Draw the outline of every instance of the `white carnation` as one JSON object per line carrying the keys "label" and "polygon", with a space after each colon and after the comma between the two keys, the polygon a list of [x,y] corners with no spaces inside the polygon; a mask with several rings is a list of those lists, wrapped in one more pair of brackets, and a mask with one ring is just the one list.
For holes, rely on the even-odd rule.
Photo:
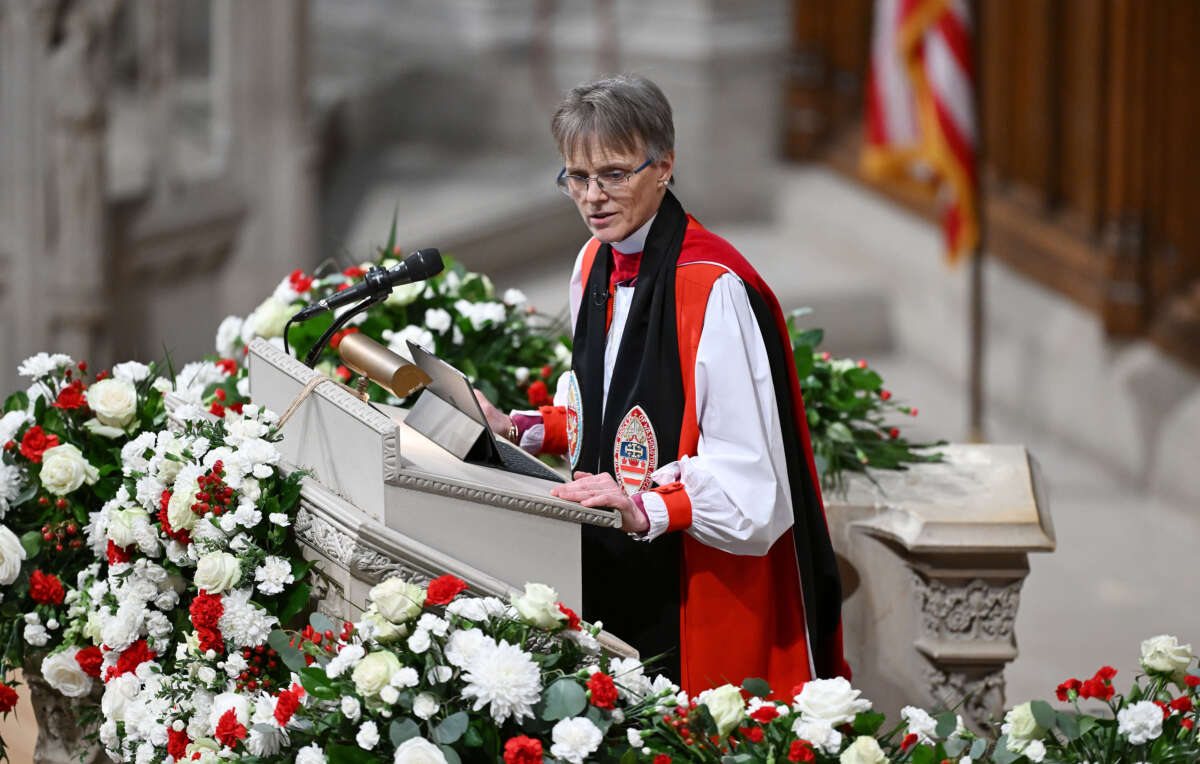
{"label": "white carnation", "polygon": [[815,718],[806,718],[802,716],[793,723],[792,731],[798,737],[809,741],[813,746],[830,755],[835,755],[841,747],[842,735],[827,720]]}
{"label": "white carnation", "polygon": [[527,303],[527,299],[524,293],[518,289],[512,288],[508,288],[504,293],[502,297],[504,303],[510,306],[518,307]]}
{"label": "white carnation", "polygon": [[218,627],[224,637],[238,648],[255,646],[265,643],[271,631],[278,623],[278,618],[249,601],[252,591],[249,587],[229,592],[222,600],[223,612],[218,622]]}
{"label": "white carnation", "polygon": [[371,750],[378,744],[380,737],[376,724],[372,721],[365,721],[360,727],[355,739],[357,745],[365,750]]}
{"label": "white carnation", "polygon": [[406,343],[411,340],[415,344],[431,350],[434,345],[434,337],[432,333],[423,327],[415,325],[408,325],[398,332],[390,330],[384,330],[381,335],[388,344],[389,349],[407,360],[412,361],[411,354]]}
{"label": "white carnation", "polygon": [[327,760],[322,748],[314,742],[298,750],[295,759],[295,764],[324,764]]}
{"label": "white carnation", "polygon": [[237,349],[236,342],[240,337],[243,320],[237,316],[231,315],[223,319],[217,329],[215,340],[215,348],[218,355],[224,358],[230,358],[234,356]]}
{"label": "white carnation", "polygon": [[148,365],[135,361],[129,361],[116,364],[111,368],[112,378],[118,380],[135,384],[144,380],[150,375],[151,369]]}
{"label": "white carnation", "polygon": [[553,744],[550,752],[556,758],[576,764],[582,764],[600,745],[603,735],[591,720],[585,717],[573,717],[557,721],[551,732]]}
{"label": "white carnation", "polygon": [[74,361],[70,356],[63,354],[48,354],[44,352],[40,352],[24,360],[18,367],[18,372],[20,376],[38,379],[59,369],[74,366]]}
{"label": "white carnation", "polygon": [[448,330],[452,325],[453,321],[450,313],[443,309],[436,308],[426,310],[424,323],[427,329],[441,334]]}
{"label": "white carnation", "polygon": [[477,598],[469,597],[458,597],[446,606],[446,612],[451,615],[456,616],[477,622],[481,622],[487,620],[488,616],[487,610],[482,601]]}
{"label": "white carnation", "polygon": [[476,629],[456,630],[450,637],[446,645],[445,652],[446,660],[455,666],[468,671],[476,657],[482,653],[485,648],[494,646],[495,642],[480,630]]}
{"label": "white carnation", "polygon": [[258,590],[264,594],[271,595],[281,593],[286,586],[294,582],[294,578],[290,561],[285,558],[274,556],[268,556],[259,567],[255,569],[254,574]]}
{"label": "white carnation", "polygon": [[1139,745],[1158,738],[1162,733],[1163,714],[1159,706],[1150,701],[1138,701],[1119,711],[1117,717],[1119,734],[1126,736],[1131,744]]}
{"label": "white carnation", "polygon": [[30,645],[39,647],[43,646],[48,642],[49,634],[45,627],[41,624],[28,624],[24,627],[23,634],[24,640]]}
{"label": "white carnation", "polygon": [[353,696],[347,695],[342,698],[340,705],[341,710],[344,716],[351,721],[357,720],[361,713],[361,705],[359,700]]}
{"label": "white carnation", "polygon": [[32,418],[25,412],[17,410],[5,413],[0,419],[0,446],[6,443],[10,440],[14,440],[18,431],[27,423],[32,421]]}
{"label": "white carnation", "polygon": [[909,733],[916,734],[920,743],[925,744],[933,744],[937,722],[932,716],[922,709],[914,706],[906,706],[901,709],[901,716],[907,724]]}
{"label": "white carnation", "polygon": [[413,700],[413,714],[423,720],[428,720],[439,710],[440,706],[435,696],[427,692],[422,692]]}

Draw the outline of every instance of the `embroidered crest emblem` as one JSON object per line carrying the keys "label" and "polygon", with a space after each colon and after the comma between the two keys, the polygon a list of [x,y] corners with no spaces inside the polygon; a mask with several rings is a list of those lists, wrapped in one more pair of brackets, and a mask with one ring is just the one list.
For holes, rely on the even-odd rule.
{"label": "embroidered crest emblem", "polygon": [[568,371],[567,376],[566,431],[567,435],[568,455],[572,468],[576,466],[580,455],[582,439],[583,413],[583,402],[577,376],[573,371]]}
{"label": "embroidered crest emblem", "polygon": [[618,427],[614,445],[613,462],[617,479],[628,496],[650,487],[651,482],[651,474],[658,466],[657,440],[653,427],[645,411],[639,406],[634,406],[624,418]]}

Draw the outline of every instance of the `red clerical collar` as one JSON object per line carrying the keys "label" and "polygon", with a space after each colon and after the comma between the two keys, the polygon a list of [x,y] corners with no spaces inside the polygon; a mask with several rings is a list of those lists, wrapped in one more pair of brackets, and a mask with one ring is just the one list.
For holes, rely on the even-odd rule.
{"label": "red clerical collar", "polygon": [[614,266],[610,276],[610,288],[621,284],[635,280],[639,269],[642,253],[623,254],[613,249]]}

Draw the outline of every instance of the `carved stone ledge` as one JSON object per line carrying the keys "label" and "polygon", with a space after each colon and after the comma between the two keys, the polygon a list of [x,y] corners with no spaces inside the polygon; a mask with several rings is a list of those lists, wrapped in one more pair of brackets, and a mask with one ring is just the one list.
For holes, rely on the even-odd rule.
{"label": "carved stone ledge", "polygon": [[957,708],[967,725],[979,734],[991,728],[991,723],[1003,716],[1005,697],[1004,691],[1005,685],[1002,670],[978,673],[965,671],[947,671],[934,666],[928,666],[924,673],[930,695],[944,708]]}

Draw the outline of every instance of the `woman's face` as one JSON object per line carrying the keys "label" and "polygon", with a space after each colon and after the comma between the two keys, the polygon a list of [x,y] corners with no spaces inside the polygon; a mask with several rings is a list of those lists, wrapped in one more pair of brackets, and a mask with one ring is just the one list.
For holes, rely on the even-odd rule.
{"label": "woman's face", "polygon": [[[586,192],[572,196],[585,223],[594,236],[603,243],[613,243],[621,241],[638,229],[655,214],[666,191],[666,184],[673,170],[673,151],[663,159],[653,163],[619,183],[606,183],[603,189],[595,180],[589,181]],[[565,172],[569,175],[591,177],[603,173],[617,171],[631,172],[642,166],[648,158],[644,152],[630,153],[601,145],[594,138],[585,145],[577,147],[565,157]]]}

